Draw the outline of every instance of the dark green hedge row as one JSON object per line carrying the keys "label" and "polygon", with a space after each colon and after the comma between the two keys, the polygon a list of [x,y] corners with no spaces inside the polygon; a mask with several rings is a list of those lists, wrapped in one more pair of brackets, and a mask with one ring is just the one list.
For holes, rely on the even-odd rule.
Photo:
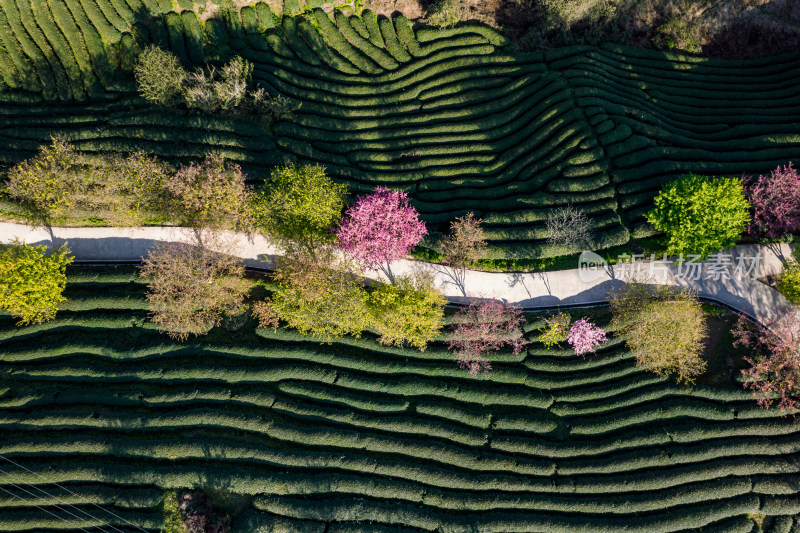
{"label": "dark green hedge row", "polygon": [[346,521],[364,520],[386,524],[401,523],[424,529],[446,532],[462,531],[472,526],[488,531],[516,531],[545,532],[570,529],[594,533],[624,530],[634,532],[673,532],[677,526],[683,529],[699,528],[729,518],[758,512],[759,501],[755,496],[743,495],[723,500],[712,507],[694,506],[662,514],[640,517],[636,519],[606,518],[600,521],[566,515],[508,512],[489,515],[464,514],[459,517],[424,507],[403,505],[371,498],[336,498],[330,497],[313,500],[283,497],[259,497],[254,500],[254,506],[259,509],[300,519]]}

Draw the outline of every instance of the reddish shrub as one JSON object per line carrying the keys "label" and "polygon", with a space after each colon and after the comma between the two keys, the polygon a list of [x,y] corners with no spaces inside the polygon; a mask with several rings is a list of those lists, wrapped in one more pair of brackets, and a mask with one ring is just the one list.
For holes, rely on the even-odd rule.
{"label": "reddish shrub", "polygon": [[253,317],[257,319],[259,328],[272,328],[274,332],[278,330],[279,324],[279,317],[277,313],[272,307],[272,303],[270,299],[266,299],[266,300],[253,303],[252,312]]}
{"label": "reddish shrub", "polygon": [[249,203],[249,191],[245,184],[245,177],[238,165],[224,160],[221,156],[210,153],[202,163],[193,162],[180,168],[176,175],[165,184],[168,191],[173,195],[176,213],[182,223],[194,228],[205,229],[241,229],[247,221],[247,207]]}
{"label": "reddish shrub", "polygon": [[174,338],[184,340],[191,335],[203,335],[220,324],[223,316],[239,313],[251,284],[243,278],[244,269],[233,256],[214,252],[204,248],[183,243],[161,243],[151,250],[143,262],[140,272],[141,276],[148,278],[149,284],[147,298],[150,304],[152,320],[160,330],[167,332]]}
{"label": "reddish shrub", "polygon": [[744,358],[751,366],[747,369],[742,370],[745,388],[753,390],[759,404],[767,408],[777,400],[780,411],[794,411],[797,407],[797,397],[800,390],[800,307],[793,307],[781,312],[778,316],[763,327],[751,324],[741,314],[733,333],[736,338],[734,346],[740,345],[752,348],[756,356]]}
{"label": "reddish shrub", "polygon": [[490,350],[498,350],[504,346],[510,346],[515,354],[519,354],[526,343],[522,326],[525,320],[519,307],[494,299],[470,304],[454,316],[453,321],[456,325],[449,338],[449,349],[454,350],[460,367],[469,370],[470,375],[475,375],[479,372],[491,370],[491,364],[483,355]]}
{"label": "reddish shrub", "polygon": [[445,262],[455,268],[463,269],[483,258],[487,244],[482,226],[482,219],[476,219],[473,212],[457,218],[451,223],[450,233],[444,240],[442,245]]}
{"label": "reddish shrub", "polygon": [[203,493],[199,491],[191,491],[180,495],[178,502],[182,523],[187,533],[230,533],[231,527],[231,522],[228,516],[222,516],[212,508],[211,503],[207,496]]}
{"label": "reddish shrub", "polygon": [[753,221],[748,228],[748,234],[770,237],[780,237],[800,231],[800,175],[791,162],[784,167],[779,166],[771,172],[769,176],[749,177],[743,178],[746,195],[753,209]]}

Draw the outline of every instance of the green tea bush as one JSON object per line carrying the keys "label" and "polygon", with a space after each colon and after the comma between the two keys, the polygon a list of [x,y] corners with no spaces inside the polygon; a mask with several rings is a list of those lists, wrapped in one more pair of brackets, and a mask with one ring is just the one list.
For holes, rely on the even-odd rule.
{"label": "green tea bush", "polygon": [[408,409],[409,403],[406,399],[395,398],[388,395],[367,395],[361,392],[350,391],[341,387],[334,387],[321,384],[305,382],[285,382],[279,384],[279,390],[284,393],[311,399],[348,405],[364,411],[373,411],[381,413],[393,413],[402,412]]}
{"label": "green tea bush", "polygon": [[186,533],[186,529],[181,519],[178,501],[178,491],[174,490],[169,490],[164,493],[162,504],[162,512],[164,519],[164,533]]}

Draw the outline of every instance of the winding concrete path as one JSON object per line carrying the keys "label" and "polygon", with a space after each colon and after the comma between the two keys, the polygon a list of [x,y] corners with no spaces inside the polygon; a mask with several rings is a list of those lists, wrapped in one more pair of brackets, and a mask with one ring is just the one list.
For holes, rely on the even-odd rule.
{"label": "winding concrete path", "polygon": [[[717,301],[740,311],[763,323],[789,304],[776,290],[754,279],[781,272],[781,260],[790,254],[790,246],[784,244],[771,246],[749,245],[737,247],[729,255],[711,258],[695,267],[677,265],[664,262],[623,264],[540,273],[493,273],[467,270],[462,276],[445,266],[401,259],[389,265],[394,276],[421,271],[432,272],[437,285],[451,302],[463,302],[475,298],[498,298],[529,308],[553,307],[559,305],[592,304],[606,301],[610,291],[622,285],[635,268],[656,283],[664,283],[696,289],[701,296]],[[29,244],[56,247],[67,241],[75,260],[84,261],[96,260],[119,261],[140,260],[157,242],[191,242],[192,234],[186,228],[168,227],[117,228],[53,228],[49,230],[11,223],[0,223],[0,242],[7,243],[16,238]],[[250,267],[269,268],[278,250],[262,237],[230,234],[237,246],[237,254]],[[367,273],[374,279],[387,279],[382,273]],[[584,258],[591,262],[592,254]]]}

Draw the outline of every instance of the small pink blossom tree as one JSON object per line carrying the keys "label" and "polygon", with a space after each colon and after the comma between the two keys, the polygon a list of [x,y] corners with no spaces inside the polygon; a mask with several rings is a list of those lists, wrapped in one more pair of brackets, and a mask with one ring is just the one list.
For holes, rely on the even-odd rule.
{"label": "small pink blossom tree", "polygon": [[767,176],[751,177],[743,178],[746,195],[753,209],[753,220],[748,229],[749,234],[770,237],[780,237],[790,234],[800,232],[800,174],[790,163],[782,167],[780,165]]}
{"label": "small pink blossom tree", "polygon": [[490,350],[498,350],[504,346],[510,346],[514,354],[518,354],[527,343],[524,337],[522,325],[525,321],[520,308],[496,299],[475,302],[464,308],[452,318],[456,325],[449,337],[449,349],[454,350],[460,367],[468,370],[471,376],[475,376],[481,371],[488,372],[491,368],[491,364],[483,355]]}
{"label": "small pink blossom tree", "polygon": [[354,205],[348,209],[336,233],[341,248],[349,252],[367,270],[382,270],[392,279],[388,266],[391,262],[404,256],[428,233],[415,208],[409,205],[407,193],[378,186],[371,194],[359,197]]}
{"label": "small pink blossom tree", "polygon": [[592,322],[589,322],[585,317],[574,322],[571,326],[567,336],[567,341],[572,347],[577,355],[585,356],[587,352],[596,353],[595,349],[602,343],[607,341],[607,337],[605,331]]}
{"label": "small pink blossom tree", "polygon": [[800,395],[800,307],[792,307],[782,312],[765,327],[752,325],[742,314],[733,332],[736,339],[734,346],[742,345],[753,349],[757,354],[754,358],[744,357],[751,367],[742,371],[745,388],[753,390],[759,404],[767,409],[777,398],[779,407],[782,412],[794,411],[798,406],[798,395]]}

